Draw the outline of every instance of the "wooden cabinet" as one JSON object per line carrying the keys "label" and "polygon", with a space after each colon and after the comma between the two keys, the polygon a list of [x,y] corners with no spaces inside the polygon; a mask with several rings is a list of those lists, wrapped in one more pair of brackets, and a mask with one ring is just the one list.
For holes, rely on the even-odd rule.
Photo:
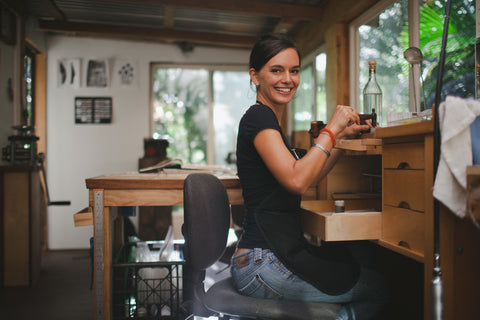
{"label": "wooden cabinet", "polygon": [[432,133],[426,133],[410,137],[405,142],[405,137],[400,135],[384,139],[383,148],[382,166],[383,188],[382,194],[383,202],[382,236],[380,242],[391,248],[395,248],[403,253],[408,252],[410,256],[420,262],[424,262],[425,222],[425,204],[434,200],[422,190],[433,185],[433,180],[427,180],[425,172],[425,138]]}
{"label": "wooden cabinet", "polygon": [[[381,138],[383,142],[382,157],[380,166],[382,179],[381,230],[377,237],[376,243],[387,249],[383,251],[387,278],[393,281],[395,305],[395,314],[387,317],[389,319],[420,319],[423,310],[423,319],[431,319],[431,288],[433,268],[434,240],[434,201],[432,192],[434,183],[433,152],[433,121],[425,121],[420,123],[376,129],[376,138]],[[478,309],[477,304],[480,299],[480,274],[477,269],[480,263],[480,229],[476,227],[470,218],[462,219],[440,204],[439,220],[440,238],[440,259],[443,287],[443,319],[478,319]],[[305,215],[307,222],[303,226],[309,233],[320,237],[325,240],[351,240],[349,228],[352,224],[358,225],[360,229],[370,232],[368,226],[371,222],[372,216],[329,216],[321,213],[332,211],[332,203],[327,208],[319,201],[314,202],[304,201],[304,209],[309,212]],[[472,215],[479,223],[480,193],[480,168],[477,166],[467,169],[468,189],[466,203],[472,211]],[[341,190],[341,185],[345,186],[345,168],[349,168],[352,172],[365,170],[361,165],[357,167],[353,161],[349,166],[340,166],[334,174],[328,176],[328,190]],[[373,237],[374,233],[367,236],[351,233],[358,239]],[[414,309],[406,316],[401,313],[408,309]],[[345,157],[347,161],[352,161],[353,157]],[[339,229],[338,223],[343,224]]]}
{"label": "wooden cabinet", "polygon": [[382,194],[383,201],[382,214],[382,238],[377,242],[382,246],[423,263],[424,299],[424,319],[430,319],[431,284],[433,265],[433,199],[432,190],[434,181],[433,162],[433,120],[414,124],[376,129],[376,137],[383,139],[382,170],[383,189]]}
{"label": "wooden cabinet", "polygon": [[34,284],[39,277],[42,251],[45,247],[46,231],[46,201],[41,182],[39,168],[32,166],[1,166],[0,171],[0,225],[0,239],[1,247],[0,266],[3,286],[28,286]]}

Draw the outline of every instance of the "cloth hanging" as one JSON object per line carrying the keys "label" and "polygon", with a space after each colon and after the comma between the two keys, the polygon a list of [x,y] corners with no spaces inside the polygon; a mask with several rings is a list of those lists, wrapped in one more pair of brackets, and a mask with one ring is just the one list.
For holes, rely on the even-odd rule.
{"label": "cloth hanging", "polygon": [[440,159],[434,186],[433,196],[450,209],[453,213],[462,218],[466,216],[466,167],[473,165],[472,144],[470,126],[480,114],[480,102],[475,100],[458,98],[459,97],[448,96],[445,102],[441,103],[439,109],[439,120],[441,140],[440,148],[441,152]]}

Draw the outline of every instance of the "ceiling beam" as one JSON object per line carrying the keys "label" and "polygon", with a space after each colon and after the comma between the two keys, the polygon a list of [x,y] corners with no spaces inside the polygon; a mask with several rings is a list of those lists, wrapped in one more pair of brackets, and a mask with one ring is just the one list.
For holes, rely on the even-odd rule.
{"label": "ceiling beam", "polygon": [[273,32],[288,33],[292,28],[298,20],[295,18],[282,18],[277,24],[274,29]]}
{"label": "ceiling beam", "polygon": [[324,11],[322,7],[317,7],[302,5],[296,5],[250,0],[169,0],[96,0],[98,1],[148,5],[155,6],[163,6],[180,7],[193,9],[223,11],[253,15],[263,16],[286,17],[295,17],[296,19],[313,21],[318,20]]}
{"label": "ceiling beam", "polygon": [[4,5],[21,17],[25,17],[27,12],[26,3],[25,5],[25,0],[16,1],[14,0],[0,0],[0,5]]}
{"label": "ceiling beam", "polygon": [[165,6],[164,9],[164,28],[173,28],[174,26],[174,8],[170,6]]}
{"label": "ceiling beam", "polygon": [[184,41],[214,45],[218,45],[241,48],[251,48],[257,39],[255,37],[226,34],[209,33],[199,32],[181,31],[165,28],[158,29],[156,28],[147,28],[128,26],[71,22],[64,21],[42,20],[39,20],[39,27],[40,31],[62,33],[73,35],[106,36],[127,39],[138,39],[169,42]]}
{"label": "ceiling beam", "polygon": [[65,14],[61,11],[53,0],[41,0],[41,2],[43,5],[48,11],[53,18],[60,21],[65,21],[66,19]]}

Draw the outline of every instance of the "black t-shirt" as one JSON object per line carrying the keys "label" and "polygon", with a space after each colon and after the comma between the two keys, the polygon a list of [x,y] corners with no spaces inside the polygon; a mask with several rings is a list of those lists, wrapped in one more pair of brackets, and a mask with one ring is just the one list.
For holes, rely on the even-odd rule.
{"label": "black t-shirt", "polygon": [[[265,240],[257,226],[252,212],[260,205],[261,201],[273,192],[279,186],[279,182],[275,178],[268,169],[254,146],[253,140],[259,132],[265,129],[271,129],[278,130],[286,143],[286,147],[290,149],[284,137],[277,119],[273,111],[266,105],[258,104],[250,107],[246,112],[240,121],[237,142],[237,165],[244,201],[244,205],[247,212],[243,227],[243,234],[238,246],[240,248],[258,248],[271,249]],[[292,197],[299,197],[292,194]]]}

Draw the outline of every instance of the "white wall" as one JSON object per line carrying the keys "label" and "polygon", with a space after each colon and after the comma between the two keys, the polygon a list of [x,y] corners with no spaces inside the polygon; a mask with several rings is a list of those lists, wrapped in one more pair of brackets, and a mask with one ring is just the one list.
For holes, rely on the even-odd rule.
{"label": "white wall", "polygon": [[[150,62],[197,63],[248,63],[248,50],[221,49],[198,47],[188,55],[184,55],[177,46],[140,42],[134,42],[60,36],[50,36],[47,40],[47,176],[50,201],[71,200],[71,206],[49,206],[48,211],[48,249],[64,249],[87,248],[93,232],[93,227],[74,227],[73,214],[88,205],[88,193],[85,183],[86,178],[107,174],[137,171],[138,159],[143,156],[143,139],[149,135],[149,118]],[[62,59],[73,59],[80,58],[83,66],[89,58],[110,59],[110,74],[116,59],[128,59],[136,61],[138,86],[129,88],[122,87],[112,84],[107,88],[85,88],[83,73],[81,86],[77,89],[61,87],[57,86],[57,60]],[[113,117],[112,124],[95,125],[89,124],[74,125],[74,98],[87,96],[107,96],[113,98]]]}

